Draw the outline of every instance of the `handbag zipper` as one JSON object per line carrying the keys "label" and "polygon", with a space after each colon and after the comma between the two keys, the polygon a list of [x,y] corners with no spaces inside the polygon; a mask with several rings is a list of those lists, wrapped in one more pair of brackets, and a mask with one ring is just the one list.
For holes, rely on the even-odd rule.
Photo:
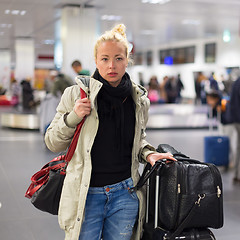
{"label": "handbag zipper", "polygon": [[180,199],[181,195],[179,194],[182,194],[187,191],[186,190],[185,187],[183,190],[183,187],[185,184],[182,185],[180,184],[185,182],[185,178],[183,173],[184,169],[183,171],[184,164],[181,164],[181,162],[178,162],[177,167],[178,169],[180,166],[180,171],[176,171],[177,173],[179,172],[181,173],[177,175],[177,196],[175,216],[175,224],[174,229],[176,229],[178,225],[178,224],[177,220],[179,216],[177,215],[179,215]]}

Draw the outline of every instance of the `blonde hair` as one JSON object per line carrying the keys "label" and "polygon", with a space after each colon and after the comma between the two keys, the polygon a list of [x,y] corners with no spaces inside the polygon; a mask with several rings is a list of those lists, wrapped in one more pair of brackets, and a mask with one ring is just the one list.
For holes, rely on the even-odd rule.
{"label": "blonde hair", "polygon": [[124,24],[117,24],[112,30],[108,31],[107,31],[98,38],[95,45],[94,49],[94,53],[95,61],[97,58],[97,51],[99,46],[102,42],[111,41],[121,42],[124,46],[126,50],[126,56],[129,62],[130,58],[129,53],[129,43],[127,39],[125,31],[126,31],[126,28]]}

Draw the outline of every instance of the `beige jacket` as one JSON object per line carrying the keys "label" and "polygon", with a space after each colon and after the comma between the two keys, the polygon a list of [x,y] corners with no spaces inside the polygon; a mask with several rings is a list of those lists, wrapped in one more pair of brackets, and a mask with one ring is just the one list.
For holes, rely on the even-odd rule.
{"label": "beige jacket", "polygon": [[[48,148],[54,152],[60,152],[66,150],[70,143],[77,125],[81,120],[75,113],[73,109],[75,101],[80,97],[80,86],[88,95],[92,104],[92,109],[91,113],[86,119],[81,131],[75,152],[68,166],[61,197],[58,216],[60,227],[65,230],[65,240],[78,240],[84,215],[85,202],[90,182],[91,172],[91,150],[98,128],[99,123],[97,111],[97,95],[103,83],[89,77],[78,76],[76,79],[77,84],[66,89],[57,108],[57,112],[45,135],[45,142]],[[139,162],[145,162],[147,155],[156,150],[145,141],[145,130],[148,117],[149,102],[146,90],[132,82],[133,86],[132,96],[136,106],[136,115],[135,134],[132,155],[132,178],[135,186],[139,178]],[[142,226],[145,211],[144,190],[137,192],[139,200],[139,217],[137,227],[134,232],[132,239],[136,240],[140,239],[140,235],[142,231]]]}

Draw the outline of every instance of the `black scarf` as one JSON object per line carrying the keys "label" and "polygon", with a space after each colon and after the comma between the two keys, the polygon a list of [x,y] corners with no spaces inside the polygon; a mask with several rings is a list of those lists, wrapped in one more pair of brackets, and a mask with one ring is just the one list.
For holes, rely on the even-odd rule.
{"label": "black scarf", "polygon": [[126,72],[123,76],[119,85],[116,87],[111,86],[99,73],[100,72],[96,69],[95,73],[93,74],[93,78],[103,83],[103,85],[99,92],[97,99],[98,105],[98,109],[99,119],[103,121],[104,121],[105,117],[109,117],[111,120],[115,122],[116,128],[116,136],[119,140],[117,145],[121,148],[124,140],[123,138],[124,120],[124,108],[123,104],[128,97],[131,96],[132,88],[132,84],[129,76]]}

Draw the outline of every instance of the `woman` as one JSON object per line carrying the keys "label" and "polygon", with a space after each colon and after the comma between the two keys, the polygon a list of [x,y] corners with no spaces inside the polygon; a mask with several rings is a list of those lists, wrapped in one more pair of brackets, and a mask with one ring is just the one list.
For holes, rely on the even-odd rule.
{"label": "woman", "polygon": [[[86,120],[82,129],[74,155],[68,166],[60,202],[59,213],[59,224],[65,231],[65,239],[74,240],[98,240],[102,238],[106,240],[131,239],[140,239],[145,209],[143,192],[131,193],[127,190],[137,183],[139,176],[138,170],[140,162],[149,162],[153,165],[156,160],[166,158],[175,160],[170,153],[160,154],[145,140],[145,131],[148,114],[149,103],[146,90],[132,82],[126,71],[129,60],[129,52],[124,25],[118,25],[110,31],[106,32],[97,40],[94,51],[96,66],[96,70],[92,78],[80,76],[76,78],[77,85],[67,88],[64,93],[57,109],[57,113],[45,135],[45,141],[49,149],[55,152],[64,151],[69,145],[77,125],[86,116]],[[88,93],[88,98],[79,99],[80,87]]]}

